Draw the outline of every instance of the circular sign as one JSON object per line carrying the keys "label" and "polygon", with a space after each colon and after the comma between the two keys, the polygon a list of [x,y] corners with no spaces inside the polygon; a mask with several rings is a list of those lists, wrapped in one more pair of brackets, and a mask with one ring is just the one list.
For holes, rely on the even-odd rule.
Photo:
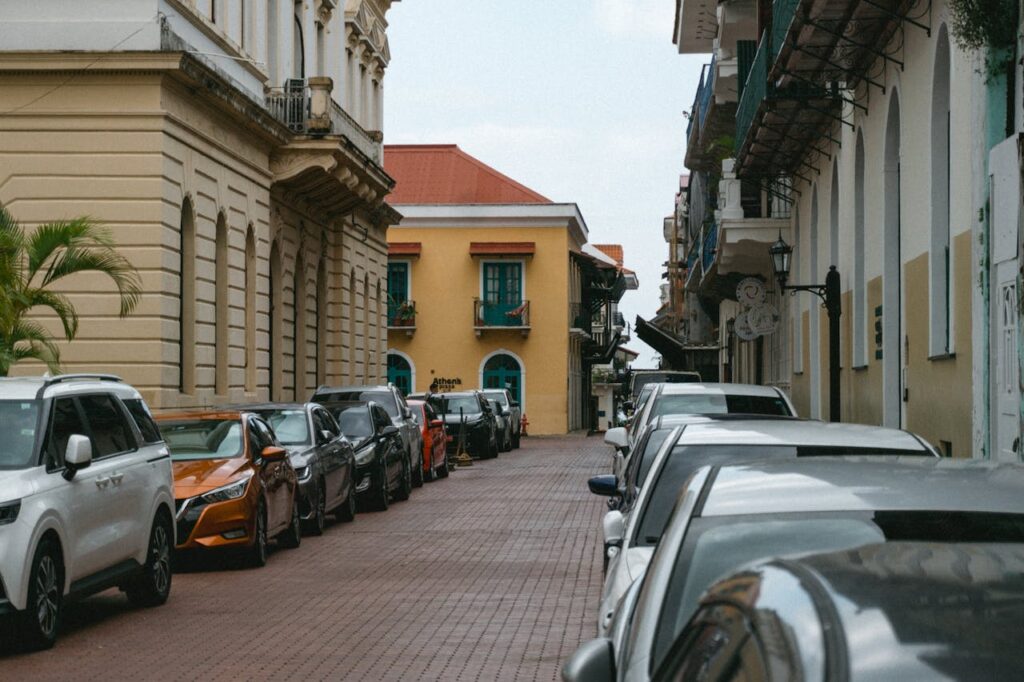
{"label": "circular sign", "polygon": [[779,319],[778,311],[770,304],[759,304],[751,307],[746,314],[746,320],[752,330],[758,335],[765,335],[773,333],[777,330]]}
{"label": "circular sign", "polygon": [[760,280],[752,277],[747,277],[739,282],[736,292],[737,300],[741,306],[752,306],[764,303],[766,297],[766,293],[764,285]]}
{"label": "circular sign", "polygon": [[750,341],[755,339],[758,335],[751,326],[749,318],[748,311],[741,311],[734,319],[734,331],[739,338],[744,341]]}

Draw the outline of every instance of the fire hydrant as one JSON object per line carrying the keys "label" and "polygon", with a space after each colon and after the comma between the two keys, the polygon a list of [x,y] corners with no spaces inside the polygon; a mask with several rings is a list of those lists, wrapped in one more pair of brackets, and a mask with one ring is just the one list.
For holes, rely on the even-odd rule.
{"label": "fire hydrant", "polygon": [[521,419],[521,429],[520,436],[528,436],[528,428],[529,422],[527,417],[525,413],[524,413]]}

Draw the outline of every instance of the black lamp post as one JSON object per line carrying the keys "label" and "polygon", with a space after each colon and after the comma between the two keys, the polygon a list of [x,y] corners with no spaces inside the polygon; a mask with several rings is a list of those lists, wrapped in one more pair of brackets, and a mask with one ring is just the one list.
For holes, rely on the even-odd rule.
{"label": "black lamp post", "polygon": [[821,299],[828,315],[829,323],[829,386],[830,422],[840,422],[840,328],[839,324],[841,312],[840,289],[840,278],[835,266],[830,266],[824,284],[806,285],[787,285],[793,249],[782,238],[780,233],[778,241],[768,248],[776,278],[782,291],[809,291]]}

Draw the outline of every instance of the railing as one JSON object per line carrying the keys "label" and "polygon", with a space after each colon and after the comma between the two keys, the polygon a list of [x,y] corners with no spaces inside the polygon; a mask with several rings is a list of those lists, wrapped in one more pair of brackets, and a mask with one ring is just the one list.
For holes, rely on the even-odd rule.
{"label": "railing", "polygon": [[474,319],[476,328],[502,327],[509,328],[521,328],[530,326],[529,316],[530,308],[529,300],[518,303],[500,303],[478,300],[474,300]]}
{"label": "railing", "polygon": [[591,324],[591,317],[588,310],[580,302],[571,302],[569,305],[569,325],[571,329],[588,330]]}
{"label": "railing", "polygon": [[387,326],[390,328],[400,328],[407,329],[416,327],[416,306],[415,301],[389,301],[387,308]]}
{"label": "railing", "polygon": [[332,134],[339,134],[348,138],[355,147],[376,163],[381,163],[381,143],[359,125],[342,107],[332,100],[331,105],[330,116],[332,127]]}
{"label": "railing", "polygon": [[757,52],[751,65],[750,71],[737,107],[736,122],[735,153],[738,153],[743,147],[753,121],[761,102],[767,95],[768,60],[770,49],[770,35],[766,30],[762,36]]}
{"label": "railing", "polygon": [[718,236],[718,225],[714,222],[710,222],[706,227],[701,249],[702,267],[703,273],[707,274],[714,262],[717,248]]}
{"label": "railing", "polygon": [[705,118],[712,99],[714,85],[715,59],[713,58],[711,63],[703,66],[700,79],[695,98],[687,126],[687,137],[689,138],[695,122],[699,134],[703,129]]}
{"label": "railing", "polygon": [[287,80],[283,88],[269,88],[266,93],[266,105],[272,116],[286,125],[292,132],[301,133],[305,132],[306,122],[309,116],[310,99],[309,90],[304,81],[296,79]]}
{"label": "railing", "polygon": [[772,23],[771,50],[772,62],[776,59],[784,44],[793,19],[800,4],[800,0],[774,0],[772,7]]}

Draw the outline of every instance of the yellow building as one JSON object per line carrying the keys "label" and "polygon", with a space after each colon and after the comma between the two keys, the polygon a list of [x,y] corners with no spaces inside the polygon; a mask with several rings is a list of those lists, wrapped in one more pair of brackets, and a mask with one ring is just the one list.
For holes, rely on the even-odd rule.
{"label": "yellow building", "polygon": [[622,331],[612,307],[626,287],[624,276],[613,260],[587,243],[587,225],[575,204],[556,204],[492,169],[452,145],[385,146],[385,169],[397,182],[389,201],[404,216],[400,225],[389,228],[388,319],[388,378],[409,392],[461,390],[483,387],[508,387],[519,399],[533,434],[558,434],[591,426],[590,366],[616,349]]}

